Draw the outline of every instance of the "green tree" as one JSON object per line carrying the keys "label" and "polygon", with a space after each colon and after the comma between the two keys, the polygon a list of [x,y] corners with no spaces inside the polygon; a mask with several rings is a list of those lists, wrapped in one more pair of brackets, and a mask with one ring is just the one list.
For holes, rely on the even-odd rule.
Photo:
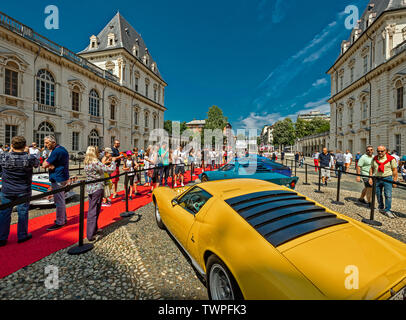
{"label": "green tree", "polygon": [[296,136],[295,135],[295,128],[294,124],[290,118],[287,118],[282,121],[278,121],[274,126],[273,136],[274,140],[274,145],[277,146],[282,147],[292,145],[294,144]]}
{"label": "green tree", "polygon": [[[228,122],[228,118],[223,115],[223,111],[217,106],[213,105],[213,106],[209,108],[207,115],[208,115],[207,119],[205,120],[205,124],[204,129],[209,129],[213,130],[218,129],[220,129],[222,132],[226,126]],[[204,130],[203,131],[201,137],[202,146],[204,147]],[[214,147],[215,140],[214,136],[212,140],[212,144]]]}

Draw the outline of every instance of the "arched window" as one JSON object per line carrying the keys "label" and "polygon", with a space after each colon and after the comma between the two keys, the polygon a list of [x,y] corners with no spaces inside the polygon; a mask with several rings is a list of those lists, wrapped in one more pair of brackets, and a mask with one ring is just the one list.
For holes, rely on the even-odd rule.
{"label": "arched window", "polygon": [[95,129],[94,129],[90,132],[89,139],[89,146],[99,146],[99,135],[97,130]]}
{"label": "arched window", "polygon": [[100,100],[99,95],[96,90],[92,89],[90,92],[89,97],[89,114],[92,116],[99,117],[100,115]]}
{"label": "arched window", "polygon": [[145,119],[144,117],[145,121],[145,128],[148,128],[149,126],[149,114],[147,113],[145,113]]}
{"label": "arched window", "polygon": [[36,93],[37,103],[48,106],[55,106],[55,81],[53,77],[49,71],[42,69],[37,74],[36,89]]}
{"label": "arched window", "polygon": [[397,110],[402,109],[403,109],[404,105],[404,101],[403,97],[404,93],[404,88],[402,83],[400,80],[396,82],[396,102]]}
{"label": "arched window", "polygon": [[44,146],[44,140],[46,136],[50,135],[54,135],[55,129],[54,131],[54,126],[48,122],[42,122],[38,127],[38,129],[35,136],[35,140],[39,148],[45,147]]}
{"label": "arched window", "polygon": [[6,67],[5,70],[5,94],[8,95],[17,97],[18,95],[18,76],[19,66],[15,63],[11,61],[9,62],[8,62]]}

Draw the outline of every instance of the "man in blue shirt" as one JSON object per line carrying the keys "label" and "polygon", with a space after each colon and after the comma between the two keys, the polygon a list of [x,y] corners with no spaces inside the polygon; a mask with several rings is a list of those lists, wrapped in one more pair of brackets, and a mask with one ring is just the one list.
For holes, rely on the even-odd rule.
{"label": "man in blue shirt", "polygon": [[[69,154],[65,148],[57,144],[54,136],[48,136],[44,138],[44,143],[47,149],[51,151],[51,154],[43,164],[43,168],[49,168],[49,178],[53,191],[64,187],[68,184],[69,176]],[[62,191],[54,195],[54,202],[56,206],[56,219],[54,225],[47,229],[47,231],[52,231],[60,229],[66,224],[67,220],[66,213],[65,192]]]}
{"label": "man in blue shirt", "polygon": [[326,187],[328,179],[330,179],[330,171],[332,158],[331,160],[331,156],[332,157],[330,152],[328,152],[327,148],[323,148],[323,152],[319,155],[319,162],[321,170],[322,182]]}
{"label": "man in blue shirt", "polygon": [[[0,153],[0,174],[2,178],[2,189],[0,193],[0,204],[6,204],[21,198],[30,197],[32,193],[31,189],[33,168],[39,166],[39,162],[38,158],[25,152],[26,142],[26,138],[19,136],[12,138],[11,153]],[[18,221],[17,234],[19,243],[24,242],[32,238],[32,235],[28,233],[28,212],[30,203],[28,201],[17,206],[18,216]],[[10,230],[12,207],[0,211],[0,247],[6,245]]]}

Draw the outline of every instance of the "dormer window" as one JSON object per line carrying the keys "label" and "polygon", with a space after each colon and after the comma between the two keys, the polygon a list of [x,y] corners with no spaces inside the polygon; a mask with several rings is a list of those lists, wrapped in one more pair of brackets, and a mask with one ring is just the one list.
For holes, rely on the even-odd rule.
{"label": "dormer window", "polygon": [[98,47],[98,39],[97,37],[93,35],[94,36],[90,37],[90,48],[93,49],[97,49]]}
{"label": "dormer window", "polygon": [[132,52],[134,56],[138,58],[139,56],[139,46],[136,44],[135,44],[132,49]]}
{"label": "dormer window", "polygon": [[115,37],[114,33],[110,33],[108,36],[108,46],[114,46],[115,44]]}
{"label": "dormer window", "polygon": [[154,63],[156,62],[152,63],[151,67],[152,71],[156,72],[156,63]]}
{"label": "dormer window", "polygon": [[149,57],[148,53],[146,53],[143,58],[143,61],[146,66],[150,65],[149,64]]}

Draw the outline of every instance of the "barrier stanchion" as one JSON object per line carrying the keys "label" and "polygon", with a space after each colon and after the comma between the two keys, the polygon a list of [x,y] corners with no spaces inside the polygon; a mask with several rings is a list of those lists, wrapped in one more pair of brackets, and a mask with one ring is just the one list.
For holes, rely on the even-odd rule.
{"label": "barrier stanchion", "polygon": [[321,168],[320,166],[316,166],[316,169],[317,167],[319,172],[318,183],[318,190],[314,191],[317,193],[325,193],[321,191]]}
{"label": "barrier stanchion", "polygon": [[79,175],[81,175],[81,162],[79,162]]}
{"label": "barrier stanchion", "polygon": [[135,215],[135,212],[129,211],[129,205],[128,200],[129,194],[128,196],[129,187],[129,183],[128,172],[126,172],[125,175],[125,197],[126,207],[126,211],[120,214],[120,217],[124,218],[131,217]]}
{"label": "barrier stanchion", "polygon": [[68,250],[68,254],[73,255],[79,255],[87,252],[93,249],[94,245],[91,243],[84,244],[83,242],[84,226],[84,212],[85,192],[85,188],[86,182],[82,181],[80,185],[80,207],[79,228],[79,241],[78,246],[72,248]]}
{"label": "barrier stanchion", "polygon": [[339,174],[338,176],[337,189],[337,196],[336,201],[332,201],[333,204],[340,205],[344,205],[344,203],[342,202],[340,202],[340,196],[341,180],[341,176],[343,175]]}
{"label": "barrier stanchion", "polygon": [[376,177],[372,177],[373,181],[372,191],[371,204],[370,203],[371,208],[370,219],[365,219],[367,218],[362,219],[362,222],[373,226],[382,226],[382,223],[374,220],[376,196]]}
{"label": "barrier stanchion", "polygon": [[305,165],[305,181],[304,185],[310,185],[308,182],[308,166],[306,162]]}
{"label": "barrier stanchion", "polygon": [[297,176],[297,161],[295,158],[295,176]]}

